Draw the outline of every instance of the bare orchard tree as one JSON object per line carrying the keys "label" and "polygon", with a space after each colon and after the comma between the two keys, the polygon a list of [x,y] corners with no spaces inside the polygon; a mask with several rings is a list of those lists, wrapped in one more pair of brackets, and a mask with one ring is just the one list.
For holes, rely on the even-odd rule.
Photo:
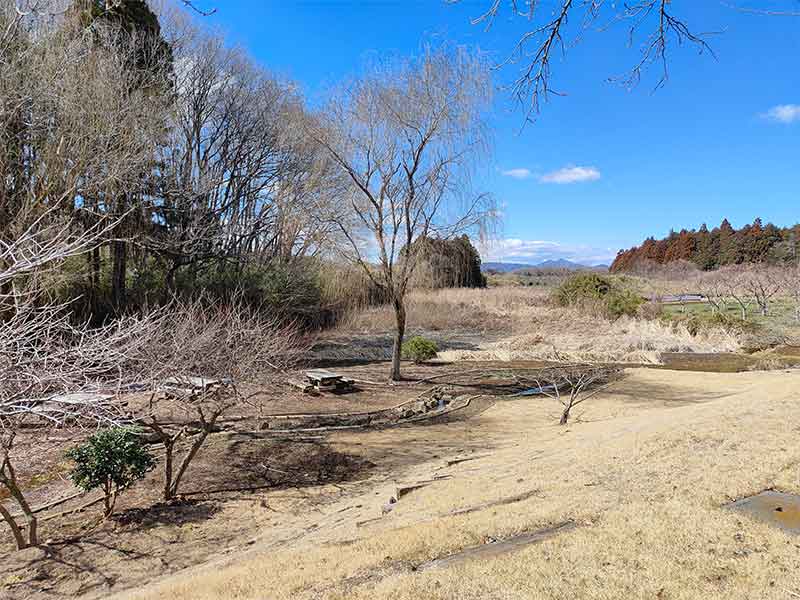
{"label": "bare orchard tree", "polygon": [[711,307],[713,313],[717,313],[724,314],[727,308],[727,305],[730,298],[727,278],[721,273],[715,271],[702,274],[697,280],[698,289]]}
{"label": "bare orchard tree", "polygon": [[794,314],[796,322],[800,322],[800,263],[796,263],[782,269],[781,273],[782,279],[782,288],[791,299],[794,306]]}
{"label": "bare orchard tree", "polygon": [[473,162],[487,147],[483,115],[489,103],[491,87],[487,70],[480,58],[463,50],[444,47],[435,50],[427,49],[417,58],[402,63],[376,67],[361,78],[348,84],[332,101],[321,116],[324,124],[312,133],[349,182],[349,188],[343,198],[351,210],[333,218],[345,241],[340,252],[348,261],[360,266],[373,283],[386,294],[394,308],[396,324],[392,354],[391,379],[401,379],[400,355],[406,324],[405,296],[417,262],[419,245],[412,243],[421,236],[446,238],[470,228],[485,226],[495,215],[489,195],[471,195],[468,185]]}
{"label": "bare orchard tree", "polygon": [[769,306],[772,301],[783,289],[783,273],[779,267],[774,267],[764,264],[754,264],[742,269],[741,278],[742,284],[746,291],[755,301],[762,315],[766,317],[769,313]]}
{"label": "bare orchard tree", "polygon": [[565,364],[545,368],[537,373],[526,376],[526,379],[535,384],[535,391],[558,401],[563,408],[560,420],[561,425],[567,424],[572,409],[604,390],[620,379],[623,370],[614,366],[586,364]]}
{"label": "bare orchard tree", "polygon": [[[302,347],[299,334],[294,326],[282,324],[240,303],[207,305],[200,301],[184,304],[176,303],[165,313],[166,324],[150,341],[148,351],[153,364],[160,364],[159,373],[170,372],[170,378],[160,381],[160,388],[151,394],[147,403],[137,408],[137,422],[152,432],[154,439],[163,444],[165,452],[163,499],[170,500],[176,496],[187,469],[210,434],[216,430],[220,419],[232,408],[252,404],[253,400],[273,378],[292,366],[298,360]],[[256,389],[245,393],[243,384],[257,384]],[[185,441],[185,451],[181,454],[181,446]]]}
{"label": "bare orchard tree", "polygon": [[755,298],[751,291],[750,278],[747,266],[735,265],[719,269],[719,275],[724,278],[726,283],[728,296],[733,299],[739,309],[742,321],[747,320],[748,313],[750,308],[755,301]]}

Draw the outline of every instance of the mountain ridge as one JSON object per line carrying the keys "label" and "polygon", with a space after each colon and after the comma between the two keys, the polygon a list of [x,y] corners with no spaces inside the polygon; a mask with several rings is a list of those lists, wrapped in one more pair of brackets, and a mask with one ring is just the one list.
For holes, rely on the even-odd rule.
{"label": "mountain ridge", "polygon": [[527,269],[556,269],[579,270],[604,270],[608,269],[608,265],[603,264],[595,265],[589,265],[568,260],[569,259],[549,259],[536,264],[524,263],[512,263],[493,261],[483,262],[481,267],[483,272],[491,270],[504,273]]}

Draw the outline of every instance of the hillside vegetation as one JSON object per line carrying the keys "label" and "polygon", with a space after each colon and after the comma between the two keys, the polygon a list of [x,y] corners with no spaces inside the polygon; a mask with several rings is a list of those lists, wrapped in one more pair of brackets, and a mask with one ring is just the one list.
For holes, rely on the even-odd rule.
{"label": "hillside vegetation", "polygon": [[648,238],[639,246],[620,251],[609,269],[613,272],[627,272],[646,269],[648,264],[663,265],[685,261],[692,263],[702,270],[710,270],[723,266],[747,263],[771,262],[776,263],[790,263],[796,261],[800,247],[800,223],[790,227],[779,228],[771,223],[764,225],[758,217],[754,222],[737,230],[725,218],[720,226],[709,230],[704,223],[698,230],[671,231],[664,239]]}

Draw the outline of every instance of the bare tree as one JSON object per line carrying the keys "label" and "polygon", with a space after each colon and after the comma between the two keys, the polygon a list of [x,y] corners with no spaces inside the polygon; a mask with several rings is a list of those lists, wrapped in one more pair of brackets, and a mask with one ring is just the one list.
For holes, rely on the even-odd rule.
{"label": "bare tree", "polygon": [[795,320],[800,322],[800,262],[782,270],[782,287],[791,298],[794,304],[794,308]]}
{"label": "bare tree", "polygon": [[323,112],[324,126],[314,129],[314,136],[349,182],[345,199],[351,211],[331,217],[345,241],[340,251],[347,260],[360,266],[373,283],[383,291],[393,306],[396,319],[391,376],[395,380],[401,379],[400,356],[406,324],[405,298],[417,261],[418,248],[413,242],[422,236],[446,238],[470,228],[483,226],[496,215],[488,195],[472,195],[467,184],[474,159],[487,147],[482,113],[488,104],[491,87],[486,68],[480,59],[463,51],[444,47],[437,50],[428,49],[419,57],[408,62],[375,68],[362,78],[347,85]]}
{"label": "bare tree", "polygon": [[698,278],[698,289],[712,309],[712,313],[718,313],[723,314],[726,310],[729,297],[729,286],[725,276],[716,271],[704,274]]}
{"label": "bare tree", "polygon": [[747,320],[748,312],[756,298],[751,293],[750,279],[747,268],[739,265],[731,266],[719,270],[720,276],[725,278],[728,296],[733,299],[739,308],[742,320]]}
{"label": "bare tree", "polygon": [[560,420],[561,425],[567,424],[572,409],[618,381],[622,373],[620,368],[602,365],[582,364],[565,364],[542,369],[540,372],[525,376],[536,385],[536,391],[556,400],[562,405],[563,409]]}
{"label": "bare tree", "polygon": [[68,426],[91,426],[121,422],[125,417],[124,405],[118,393],[126,382],[137,380],[143,357],[142,349],[152,336],[158,321],[158,316],[128,317],[96,329],[73,323],[68,305],[42,304],[42,295],[31,283],[38,273],[90,249],[101,239],[97,236],[67,237],[62,232],[44,228],[38,230],[28,230],[12,244],[0,243],[0,279],[8,291],[0,295],[0,442],[0,482],[19,507],[28,522],[26,535],[7,508],[0,506],[0,514],[10,527],[19,548],[38,543],[36,518],[26,498],[14,467],[14,443],[22,427],[44,429]]}
{"label": "bare tree", "polygon": [[755,264],[743,269],[741,283],[748,293],[755,301],[760,310],[762,316],[767,316],[769,312],[769,307],[773,298],[783,290],[783,275],[780,268],[770,266],[762,264]]}
{"label": "bare tree", "polygon": [[333,201],[330,184],[330,162],[306,136],[306,122],[311,119],[294,87],[273,77],[238,50],[227,47],[223,39],[183,27],[174,44],[177,95],[171,120],[172,128],[166,144],[160,150],[157,195],[152,199],[154,224],[144,244],[166,264],[166,286],[173,288],[176,274],[184,268],[196,272],[206,266],[262,264],[315,253],[324,243],[331,228],[319,217]]}
{"label": "bare tree", "polygon": [[112,235],[117,222],[91,212],[92,199],[128,185],[151,158],[150,131],[141,116],[157,112],[144,96],[121,101],[122,91],[129,89],[129,71],[120,67],[129,59],[131,48],[115,44],[101,51],[86,39],[69,19],[61,19],[56,26],[40,26],[35,20],[54,5],[44,2],[27,2],[25,11],[20,4],[0,7],[0,31],[6,31],[0,49],[0,277],[0,483],[19,507],[28,525],[23,527],[5,505],[0,511],[20,547],[38,543],[36,521],[15,468],[20,431],[30,428],[45,430],[70,426],[94,427],[124,419],[124,405],[117,392],[129,381],[135,381],[143,362],[142,349],[159,317],[151,315],[121,319],[95,329],[75,318],[70,304],[55,303],[42,282],[68,260],[90,253]]}

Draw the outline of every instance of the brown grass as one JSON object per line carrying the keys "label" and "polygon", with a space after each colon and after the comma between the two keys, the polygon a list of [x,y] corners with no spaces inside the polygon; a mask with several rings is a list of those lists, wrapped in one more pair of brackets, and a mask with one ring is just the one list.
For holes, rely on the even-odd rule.
{"label": "brown grass", "polygon": [[[682,324],[666,324],[654,319],[624,317],[612,322],[595,313],[552,306],[547,289],[505,286],[485,289],[452,289],[412,292],[407,299],[408,325],[412,330],[435,331],[464,330],[505,334],[505,339],[483,344],[478,351],[445,351],[439,356],[446,360],[566,360],[633,363],[659,363],[661,352],[729,352],[738,350],[739,344],[735,336],[719,327],[709,327],[694,337]],[[377,307],[351,315],[342,329],[364,333],[386,332],[394,329],[394,316],[390,307]]]}
{"label": "brown grass", "polygon": [[[273,545],[226,562],[183,573],[128,598],[144,599],[356,598],[373,600],[562,598],[783,599],[800,596],[799,538],[720,508],[726,502],[770,487],[800,493],[800,449],[796,443],[800,405],[793,400],[800,381],[800,373],[748,373],[719,375],[637,369],[615,390],[595,399],[568,429],[554,425],[554,408],[541,399],[497,404],[473,424],[479,435],[491,438],[494,449],[483,457],[443,469],[433,458],[416,476],[434,473],[452,476],[404,497],[389,515],[364,528],[347,526],[342,504],[334,504],[301,538],[287,545]],[[545,527],[570,518],[580,526],[553,539],[495,559],[469,562],[448,570],[414,572],[411,566],[487,540]],[[419,431],[395,431],[394,443],[400,445]],[[379,503],[380,499],[371,492],[354,501]],[[508,505],[502,499],[527,494],[528,498]],[[468,514],[452,515],[455,510],[483,506]]]}
{"label": "brown grass", "polygon": [[[546,304],[547,293],[509,287],[478,289],[463,288],[434,290],[415,290],[408,295],[406,300],[407,320],[409,327],[428,331],[459,330],[502,332],[511,329],[514,314],[527,307]],[[378,306],[352,313],[342,325],[342,329],[367,333],[391,331],[395,325],[394,313],[390,306]]]}

